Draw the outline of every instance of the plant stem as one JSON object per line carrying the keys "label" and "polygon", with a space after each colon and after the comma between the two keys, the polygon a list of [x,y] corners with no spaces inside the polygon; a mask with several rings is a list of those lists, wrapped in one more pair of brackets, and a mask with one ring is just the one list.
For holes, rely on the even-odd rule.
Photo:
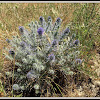
{"label": "plant stem", "polygon": [[14,56],[14,60],[13,65],[14,63],[13,70],[12,81],[12,98],[14,96],[13,93],[13,87],[14,75],[15,63],[15,54]]}

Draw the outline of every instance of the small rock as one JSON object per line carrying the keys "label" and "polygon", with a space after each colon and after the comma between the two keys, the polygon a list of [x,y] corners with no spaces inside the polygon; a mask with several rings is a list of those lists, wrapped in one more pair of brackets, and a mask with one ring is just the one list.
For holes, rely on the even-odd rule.
{"label": "small rock", "polygon": [[84,92],[78,92],[78,94],[81,98],[82,97],[84,96]]}
{"label": "small rock", "polygon": [[95,65],[95,66],[99,66],[99,65],[97,61],[94,61]]}
{"label": "small rock", "polygon": [[81,86],[80,87],[78,90],[81,92],[83,90]]}
{"label": "small rock", "polygon": [[100,77],[100,68],[95,70],[97,74],[98,77]]}
{"label": "small rock", "polygon": [[100,86],[100,81],[98,80],[96,81],[94,81],[94,85],[96,86]]}
{"label": "small rock", "polygon": [[93,90],[95,87],[95,85],[92,85]]}
{"label": "small rock", "polygon": [[95,66],[91,66],[91,68],[95,68]]}

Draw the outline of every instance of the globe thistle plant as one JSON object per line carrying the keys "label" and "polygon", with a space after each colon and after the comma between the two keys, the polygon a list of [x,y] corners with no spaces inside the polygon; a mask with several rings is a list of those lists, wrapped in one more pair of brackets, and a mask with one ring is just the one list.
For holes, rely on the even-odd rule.
{"label": "globe thistle plant", "polygon": [[[10,40],[9,44],[13,50],[11,49],[7,49],[9,53],[8,55],[6,54],[5,53],[5,57],[11,60],[14,60],[14,55],[15,57],[15,64],[18,68],[14,73],[14,77],[16,80],[15,85],[13,85],[13,89],[16,90],[21,89],[22,91],[24,90],[28,90],[30,89],[29,84],[33,85],[36,90],[37,85],[38,87],[39,87],[38,92],[40,91],[43,85],[42,79],[46,77],[49,73],[51,76],[55,74],[55,67],[59,69],[60,69],[61,73],[63,70],[64,74],[72,74],[71,68],[75,67],[76,66],[75,63],[78,62],[81,64],[81,60],[79,59],[75,60],[78,56],[80,52],[77,50],[79,49],[72,44],[79,46],[79,41],[77,40],[75,40],[75,35],[71,34],[70,29],[68,26],[61,34],[59,30],[62,20],[62,19],[58,17],[54,24],[52,22],[52,18],[49,16],[46,22],[42,16],[39,19],[39,23],[38,21],[32,22],[29,25],[30,30],[26,30],[24,27],[20,26],[19,27],[20,37],[14,35],[12,40]],[[20,88],[18,87],[23,85],[24,89]],[[37,83],[39,84],[36,85],[36,82]],[[50,74],[51,72],[53,74]],[[44,73],[46,72],[47,74]],[[66,42],[65,40],[66,38]],[[12,56],[10,56],[11,54]],[[7,41],[8,43],[8,40]]]}

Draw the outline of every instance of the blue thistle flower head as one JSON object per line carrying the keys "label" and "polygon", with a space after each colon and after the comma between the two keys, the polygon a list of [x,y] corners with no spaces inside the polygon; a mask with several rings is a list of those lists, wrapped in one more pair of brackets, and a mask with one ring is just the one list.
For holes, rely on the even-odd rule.
{"label": "blue thistle flower head", "polygon": [[53,45],[51,46],[54,46],[58,44],[58,42],[55,38],[55,40],[53,40],[51,44]]}
{"label": "blue thistle flower head", "polygon": [[82,60],[80,59],[76,59],[76,61],[75,61],[77,64],[81,64],[82,62]]}
{"label": "blue thistle flower head", "polygon": [[39,35],[43,35],[44,31],[44,30],[41,26],[40,29],[39,27],[37,31]]}
{"label": "blue thistle flower head", "polygon": [[24,27],[23,26],[19,26],[19,28],[20,34],[24,34]]}
{"label": "blue thistle flower head", "polygon": [[10,53],[13,57],[15,54],[15,52],[13,50],[9,50],[9,55]]}
{"label": "blue thistle flower head", "polygon": [[39,19],[41,23],[45,20],[44,19],[41,15]]}
{"label": "blue thistle flower head", "polygon": [[59,16],[56,21],[58,24],[61,22],[61,18]]}
{"label": "blue thistle flower head", "polygon": [[48,16],[48,21],[51,20],[51,16]]}
{"label": "blue thistle flower head", "polygon": [[70,31],[69,27],[68,29],[67,27],[64,32],[64,34],[71,32]]}
{"label": "blue thistle flower head", "polygon": [[48,57],[49,61],[54,61],[55,59],[55,55],[54,54],[50,54]]}
{"label": "blue thistle flower head", "polygon": [[27,78],[29,79],[33,79],[37,77],[33,71],[32,70],[27,73]]}
{"label": "blue thistle flower head", "polygon": [[67,35],[69,35],[67,34],[71,31],[70,30],[69,28],[66,28],[60,38],[61,39],[65,37]]}
{"label": "blue thistle flower head", "polygon": [[76,45],[80,44],[79,43],[79,40],[75,40],[73,43]]}
{"label": "blue thistle flower head", "polygon": [[5,42],[10,43],[10,40],[8,39],[5,40],[7,41]]}

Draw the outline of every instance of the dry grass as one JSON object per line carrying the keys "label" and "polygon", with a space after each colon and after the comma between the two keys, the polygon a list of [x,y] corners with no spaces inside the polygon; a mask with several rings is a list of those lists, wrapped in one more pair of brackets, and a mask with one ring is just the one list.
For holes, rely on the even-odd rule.
{"label": "dry grass", "polygon": [[16,34],[17,32],[18,34],[18,28],[19,26],[23,26],[27,27],[27,24],[31,22],[32,21],[40,20],[39,19],[39,17],[42,16],[47,19],[48,16],[51,16],[53,20],[54,21],[55,21],[57,17],[61,17],[61,18],[63,21],[63,26],[66,26],[72,19],[72,14],[74,10],[74,8],[70,6],[72,5],[69,3],[63,3],[65,4],[61,3],[62,4],[52,3],[45,4],[37,3],[1,3],[0,6],[0,49],[1,49],[6,45],[5,40],[7,38],[11,38],[11,36]]}

